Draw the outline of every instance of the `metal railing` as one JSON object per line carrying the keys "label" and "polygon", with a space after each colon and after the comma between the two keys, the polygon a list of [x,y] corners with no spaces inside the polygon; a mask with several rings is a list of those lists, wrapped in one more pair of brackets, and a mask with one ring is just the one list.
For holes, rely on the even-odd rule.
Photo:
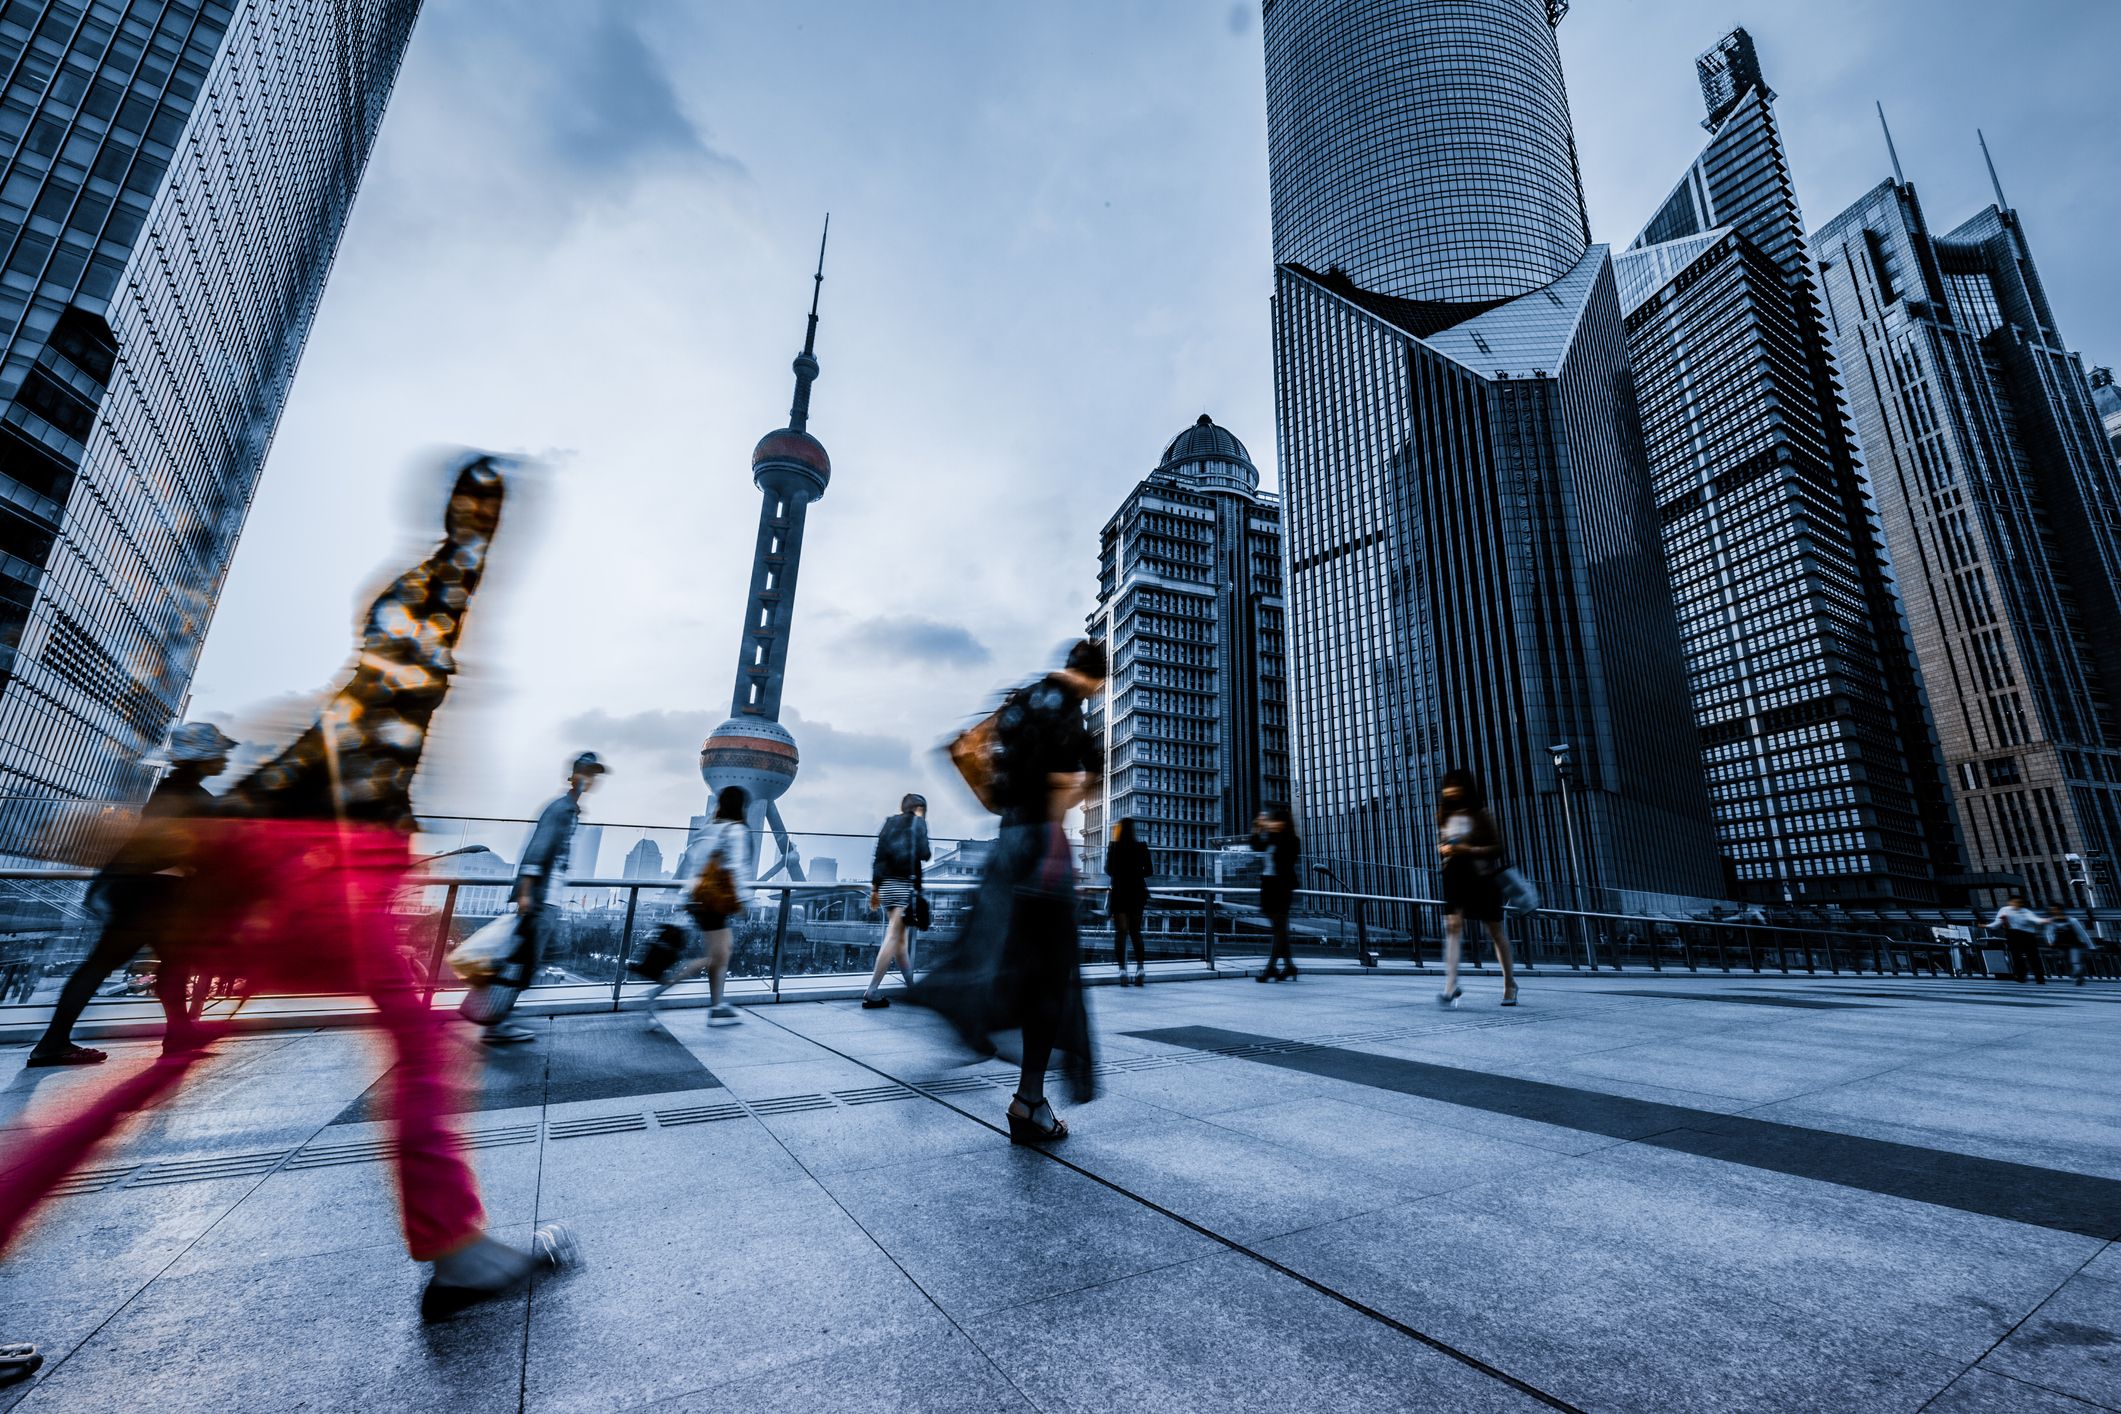
{"label": "metal railing", "polygon": [[[1998,943],[1899,937],[1876,929],[1793,928],[1734,920],[1687,919],[1545,908],[1508,920],[1508,935],[1520,966],[1795,975],[1979,975]],[[871,973],[882,936],[882,918],[868,909],[869,882],[792,883],[784,880],[752,887],[750,905],[737,918],[729,975],[747,996],[778,1001],[790,985],[806,994],[850,987]],[[646,990],[627,966],[682,906],[683,880],[583,876],[566,881],[557,929],[526,999],[565,1002],[573,1010],[624,1007],[630,987]],[[82,900],[88,869],[0,869],[0,1007],[14,1006],[17,1024],[48,1008],[67,975],[94,944],[100,922]],[[1338,890],[1300,890],[1288,924],[1299,960],[1408,964],[1422,971],[1441,962],[1446,928],[1440,899]],[[1201,884],[1154,886],[1143,922],[1145,953],[1152,961],[1240,967],[1270,950],[1272,926],[1257,908],[1258,889]],[[452,1003],[465,987],[448,968],[448,954],[463,938],[512,907],[513,879],[426,869],[410,876],[396,907],[429,1000]],[[1099,884],[1082,888],[1081,930],[1085,963],[1109,963],[1115,941]],[[976,880],[944,880],[927,883],[939,935],[956,927]],[[148,1001],[153,963],[118,973],[99,1001]],[[1484,929],[1470,924],[1464,939],[1464,964],[1479,971],[1491,961]],[[2102,948],[2091,956],[2094,976],[2121,976],[2114,952]],[[273,1015],[273,999],[253,996],[242,1003],[246,1015]],[[2068,971],[2066,949],[2046,948],[2050,972]],[[672,992],[680,1000],[705,991],[703,978]]]}

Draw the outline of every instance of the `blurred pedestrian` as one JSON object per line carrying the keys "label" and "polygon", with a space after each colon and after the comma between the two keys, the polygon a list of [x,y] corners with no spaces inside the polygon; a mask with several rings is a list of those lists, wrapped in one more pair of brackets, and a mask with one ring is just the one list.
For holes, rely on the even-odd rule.
{"label": "blurred pedestrian", "polygon": [[1022,1031],[1021,1077],[1007,1114],[1012,1143],[1039,1143],[1064,1139],[1069,1129],[1055,1114],[1045,1092],[1046,1066],[1059,1049],[1077,1103],[1095,1096],[1089,1016],[1081,982],[1074,855],[1063,824],[1067,813],[1084,800],[1099,778],[1103,756],[1087,725],[1085,703],[1104,686],[1108,664],[1102,643],[1086,639],[1072,646],[1062,668],[1010,693],[1000,708],[952,747],[962,769],[979,778],[974,791],[1002,816],[998,839],[965,922],[941,961],[922,976],[910,999],[943,1013],[969,1047],[993,1055],[995,1033]]}
{"label": "blurred pedestrian", "polygon": [[[528,1252],[491,1238],[449,1101],[444,1021],[428,1007],[406,957],[392,904],[411,867],[408,841],[414,825],[408,789],[456,667],[455,647],[499,522],[504,488],[499,464],[481,455],[462,465],[453,484],[439,547],[383,590],[362,621],[354,669],[307,732],[227,792],[213,819],[157,823],[163,846],[194,873],[181,922],[165,932],[165,943],[194,971],[207,964],[258,992],[366,995],[392,1045],[394,1156],[405,1239],[413,1259],[434,1264],[420,1309],[435,1320],[520,1286],[538,1266],[556,1264],[572,1250],[563,1228],[540,1228]],[[0,1247],[11,1241],[51,1192],[89,1159],[124,1119],[172,1092],[227,1026],[209,1025],[69,1118],[17,1146],[0,1181]]]}
{"label": "blurred pedestrian", "polygon": [[890,1000],[882,995],[882,985],[894,960],[908,989],[913,985],[910,913],[921,890],[923,862],[932,856],[926,820],[927,802],[917,792],[903,796],[898,814],[885,821],[878,833],[872,863],[872,889],[868,905],[873,910],[881,908],[886,914],[885,930],[869,985],[861,1002],[864,1009],[888,1008]]}
{"label": "blurred pedestrian", "polygon": [[2010,961],[2012,979],[2022,985],[2030,976],[2043,986],[2047,980],[2041,954],[2046,932],[2045,920],[2029,906],[2023,893],[2012,893],[1990,922],[1989,929],[2001,933]]}
{"label": "blurred pedestrian", "polygon": [[1512,954],[1503,921],[1504,907],[1500,877],[1503,866],[1503,840],[1475,774],[1461,767],[1446,773],[1441,786],[1437,813],[1438,849],[1442,859],[1443,897],[1446,922],[1445,987],[1438,997],[1440,1006],[1456,1006],[1462,996],[1458,977],[1464,929],[1468,921],[1483,924],[1493,943],[1504,978],[1503,1007],[1518,1004]]}
{"label": "blurred pedestrian", "polygon": [[1115,823],[1104,866],[1109,885],[1108,911],[1113,929],[1116,958],[1122,984],[1127,981],[1126,967],[1127,944],[1131,936],[1135,958],[1133,985],[1146,986],[1145,950],[1143,923],[1149,899],[1149,878],[1153,868],[1149,848],[1138,836],[1136,821],[1129,816]]}
{"label": "blurred pedestrian", "polygon": [[[741,786],[727,786],[718,793],[714,817],[696,843],[703,863],[688,895],[687,911],[707,942],[701,963],[708,972],[710,987],[709,1024],[732,1024],[742,1020],[736,1009],[725,1001],[725,985],[733,949],[732,920],[741,913],[743,895],[751,884],[751,834],[747,821],[749,796]],[[680,976],[695,975],[697,966],[682,971]]]}
{"label": "blurred pedestrian", "polygon": [[515,950],[490,979],[475,985],[463,1004],[463,1014],[483,1029],[482,1040],[489,1045],[523,1044],[535,1039],[535,1032],[509,1019],[521,992],[532,984],[543,957],[565,926],[561,896],[581,815],[580,802],[608,770],[594,751],[583,751],[571,761],[566,789],[541,810],[517,871],[511,904],[518,918]]}
{"label": "blurred pedestrian", "polygon": [[1289,915],[1300,872],[1301,843],[1293,824],[1293,817],[1287,805],[1273,804],[1255,820],[1250,843],[1253,850],[1261,856],[1262,870],[1258,903],[1272,930],[1272,947],[1267,965],[1256,980],[1261,982],[1293,980],[1299,975],[1293,960],[1289,927]]}
{"label": "blurred pedestrian", "polygon": [[[154,947],[180,898],[183,880],[172,868],[176,861],[161,823],[211,816],[218,798],[202,784],[224,772],[236,744],[210,722],[183,723],[170,732],[167,753],[172,767],[143,804],[139,824],[90,884],[83,901],[102,913],[103,925],[98,940],[63,985],[45,1033],[24,1061],[27,1067],[67,1066],[102,1063],[107,1053],[73,1043],[70,1030],[106,980],[145,949]],[[164,1003],[167,1025],[180,1031],[189,1021],[184,972],[165,957],[157,965],[156,992]]]}
{"label": "blurred pedestrian", "polygon": [[2085,916],[2086,922],[2081,922],[2064,909],[2057,908],[2048,913],[2048,940],[2051,945],[2065,949],[2069,960],[2071,977],[2075,985],[2085,985],[2089,976],[2090,954],[2095,945],[2086,923],[2091,920],[2088,910]]}

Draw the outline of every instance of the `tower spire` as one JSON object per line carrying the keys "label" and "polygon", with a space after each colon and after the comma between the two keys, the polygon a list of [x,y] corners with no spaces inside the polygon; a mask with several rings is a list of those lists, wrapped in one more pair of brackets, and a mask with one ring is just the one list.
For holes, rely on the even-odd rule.
{"label": "tower spire", "polygon": [[1897,151],[1882,105],[1882,101],[1876,101],[1877,112],[1888,150],[1896,183],[1906,185]]}
{"label": "tower spire", "polygon": [[814,352],[826,246],[829,236],[829,214],[827,212],[821,237],[817,269],[814,275],[813,299],[808,316],[804,346],[792,365],[797,382],[788,425],[796,432],[806,431],[811,386],[818,376],[820,368]]}
{"label": "tower spire", "polygon": [[1993,159],[1983,133],[1977,127],[1977,138],[1979,142],[1995,196],[1998,210],[2007,212],[2011,209],[2003,191]]}

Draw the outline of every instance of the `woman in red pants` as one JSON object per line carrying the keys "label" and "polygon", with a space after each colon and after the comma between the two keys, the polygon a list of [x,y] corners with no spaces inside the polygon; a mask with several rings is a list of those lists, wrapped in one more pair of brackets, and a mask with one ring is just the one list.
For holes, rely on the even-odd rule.
{"label": "woman in red pants", "polygon": [[[409,867],[410,787],[431,723],[456,670],[455,647],[499,522],[504,486],[497,460],[479,455],[457,472],[438,549],[391,584],[367,611],[351,676],[304,735],[226,794],[213,818],[171,822],[167,844],[185,872],[182,899],[161,942],[166,967],[241,976],[247,993],[366,994],[392,1044],[398,1189],[407,1243],[414,1260],[434,1263],[422,1314],[434,1320],[518,1287],[538,1265],[563,1261],[571,1245],[562,1229],[541,1229],[528,1253],[487,1237],[477,1188],[448,1111],[445,1022],[426,1006],[402,950],[390,904]],[[4,1248],[56,1185],[81,1166],[127,1117],[169,1095],[199,1060],[220,1029],[195,1027],[172,1040],[158,1061],[33,1142],[0,1179],[0,1248]]]}

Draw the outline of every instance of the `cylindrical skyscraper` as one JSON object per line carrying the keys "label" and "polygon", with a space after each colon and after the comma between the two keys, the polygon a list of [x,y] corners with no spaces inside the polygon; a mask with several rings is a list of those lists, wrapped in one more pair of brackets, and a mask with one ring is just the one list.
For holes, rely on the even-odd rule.
{"label": "cylindrical skyscraper", "polygon": [[1407,300],[1492,304],[1555,282],[1575,266],[1590,244],[1555,28],[1566,0],[1265,0],[1264,27],[1275,260],[1323,272],[1336,265],[1363,289]]}

